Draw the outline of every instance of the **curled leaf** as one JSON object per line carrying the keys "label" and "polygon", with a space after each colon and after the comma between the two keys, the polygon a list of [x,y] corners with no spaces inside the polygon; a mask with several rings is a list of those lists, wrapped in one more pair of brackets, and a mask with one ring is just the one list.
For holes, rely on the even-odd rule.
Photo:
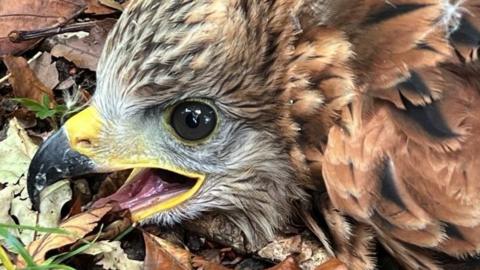
{"label": "curled leaf", "polygon": [[53,99],[53,94],[52,90],[43,84],[38,78],[30,67],[26,59],[22,57],[4,56],[4,62],[8,69],[11,74],[9,81],[12,85],[13,91],[15,97],[32,99],[42,103],[44,95],[46,95],[52,99]]}
{"label": "curled leaf", "polygon": [[[46,253],[52,250],[72,244],[81,239],[95,228],[102,217],[106,215],[111,209],[110,205],[101,208],[95,209],[79,214],[68,219],[61,223],[59,227],[67,232],[66,234],[47,234],[28,245],[27,249],[34,259],[35,263],[40,263],[44,262]],[[17,267],[25,267],[25,262],[22,257],[18,257],[17,263]]]}
{"label": "curled leaf", "polygon": [[268,270],[301,270],[297,263],[293,257],[289,257],[279,264],[271,268],[267,269]]}
{"label": "curled leaf", "polygon": [[147,270],[160,270],[164,269],[179,270],[192,270],[191,259],[191,253],[164,240],[144,232],[144,237],[146,249],[146,255],[144,269]]}

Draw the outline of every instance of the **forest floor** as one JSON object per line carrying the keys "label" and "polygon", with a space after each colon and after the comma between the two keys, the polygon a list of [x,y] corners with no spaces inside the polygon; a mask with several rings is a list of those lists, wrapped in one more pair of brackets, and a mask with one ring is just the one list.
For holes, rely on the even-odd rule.
{"label": "forest floor", "polygon": [[328,259],[322,246],[302,227],[290,229],[275,241],[255,249],[246,244],[241,234],[220,217],[212,215],[201,220],[169,228],[133,225],[127,212],[114,212],[109,205],[99,209],[90,209],[91,202],[114,192],[125,182],[129,172],[86,176],[73,182],[62,181],[49,188],[42,196],[47,203],[41,205],[41,213],[33,211],[26,190],[26,172],[38,145],[52,134],[69,117],[90,100],[95,91],[96,84],[95,71],[105,38],[127,3],[108,0],[63,1],[59,0],[17,0],[0,9],[0,107],[0,228],[0,269],[169,269],[280,269],[284,270],[307,269],[342,269],[334,260],[327,265],[319,266]]}

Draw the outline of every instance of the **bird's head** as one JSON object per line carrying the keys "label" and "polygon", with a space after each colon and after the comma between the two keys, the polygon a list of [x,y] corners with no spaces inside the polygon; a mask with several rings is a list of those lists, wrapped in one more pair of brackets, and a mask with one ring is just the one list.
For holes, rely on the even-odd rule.
{"label": "bird's head", "polygon": [[119,206],[130,210],[135,221],[146,223],[172,224],[187,219],[193,219],[206,212],[213,211],[224,214],[242,229],[250,239],[260,236],[270,238],[276,228],[285,224],[294,212],[294,205],[306,199],[302,185],[306,172],[296,145],[296,128],[290,119],[285,86],[288,82],[287,68],[291,59],[291,46],[296,30],[295,19],[296,1],[250,1],[246,0],[180,1],[143,0],[132,3],[122,16],[110,34],[98,67],[96,92],[89,107],[68,120],[61,129],[42,145],[33,160],[29,171],[28,184],[29,192],[34,204],[39,205],[39,193],[47,186],[61,179],[88,173],[134,169],[126,184],[115,193],[97,203],[116,202]]}

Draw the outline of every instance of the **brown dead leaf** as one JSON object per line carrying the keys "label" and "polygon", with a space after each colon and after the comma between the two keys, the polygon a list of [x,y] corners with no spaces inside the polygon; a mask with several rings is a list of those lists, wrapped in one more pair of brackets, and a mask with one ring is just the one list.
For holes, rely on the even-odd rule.
{"label": "brown dead leaf", "polygon": [[116,12],[118,12],[118,10],[111,8],[101,4],[98,0],[86,0],[87,4],[87,8],[85,11],[85,13],[89,14],[102,15],[107,15],[112,14]]}
{"label": "brown dead leaf", "polygon": [[209,215],[204,215],[203,218],[181,224],[188,230],[196,234],[204,236],[208,239],[226,246],[232,247],[236,250],[242,253],[251,253],[255,252],[266,244],[264,241],[257,241],[254,245],[246,244],[244,236],[239,228],[231,223],[224,215],[211,214]]}
{"label": "brown dead leaf", "polygon": [[[100,235],[98,235],[98,240],[112,240],[130,227],[132,226],[131,218],[125,217],[122,218],[113,222],[106,227],[104,229]],[[97,239],[97,235],[91,235],[84,238],[84,239],[88,241],[93,241],[96,237]]]}
{"label": "brown dead leaf", "polygon": [[129,1],[126,1],[122,4],[119,3],[114,0],[98,0],[100,3],[111,8],[121,11],[123,11],[127,5],[128,5]]}
{"label": "brown dead leaf", "polygon": [[56,62],[53,62],[51,56],[48,52],[44,52],[41,56],[33,61],[29,65],[30,67],[36,75],[37,78],[49,89],[54,89],[59,83],[59,73],[56,67]]}
{"label": "brown dead leaf", "polygon": [[107,36],[109,32],[113,27],[116,21],[115,19],[106,19],[98,22],[91,29],[88,36],[84,37],[73,36],[63,40],[59,40],[57,44],[51,49],[51,54],[56,57],[63,57],[74,63],[77,67],[96,71],[97,63],[104,45]]}
{"label": "brown dead leaf", "polygon": [[266,269],[269,270],[301,270],[297,263],[293,257],[289,257],[279,264],[273,267]]}
{"label": "brown dead leaf", "polygon": [[12,43],[9,38],[9,34],[13,31],[27,31],[40,30],[63,25],[76,16],[85,8],[85,4],[83,0],[70,1],[64,0],[20,0],[10,1],[2,0],[0,3],[0,56],[20,53],[34,46],[39,40],[31,40],[19,43]]}
{"label": "brown dead leaf", "polygon": [[20,125],[23,129],[26,129],[31,128],[37,125],[37,121],[34,113],[31,111],[25,108],[20,108],[16,110],[15,109],[14,116],[18,121]]}
{"label": "brown dead leaf", "polygon": [[125,170],[123,171],[119,171],[109,174],[105,180],[103,180],[96,195],[94,196],[93,201],[95,201],[101,198],[107,197],[115,193],[123,185],[131,173],[131,170]]}
{"label": "brown dead leaf", "polygon": [[[111,210],[111,206],[104,206],[106,207],[91,210],[72,217],[61,223],[59,227],[71,233],[67,235],[61,234],[47,234],[28,245],[27,249],[34,259],[35,262],[40,264],[44,262],[46,253],[52,250],[74,243],[92,231],[100,220],[104,216]],[[25,267],[25,262],[21,256],[18,256],[17,263],[17,267],[21,268]]]}
{"label": "brown dead leaf", "polygon": [[258,253],[259,257],[266,258],[275,262],[283,261],[293,254],[299,254],[301,251],[302,243],[302,239],[301,235],[294,235],[296,236],[284,237],[280,237],[271,243],[262,248]]}
{"label": "brown dead leaf", "polygon": [[315,270],[348,270],[348,269],[344,263],[337,259],[332,259],[317,267]]}
{"label": "brown dead leaf", "polygon": [[44,95],[48,95],[53,101],[53,94],[52,90],[45,86],[37,77],[33,71],[30,67],[26,59],[22,57],[4,56],[4,62],[12,76],[9,79],[13,89],[13,93],[15,97],[26,98],[34,99],[41,102]]}
{"label": "brown dead leaf", "polygon": [[295,256],[295,259],[302,269],[307,270],[312,270],[328,260],[329,258],[322,244],[306,230],[300,235],[285,237],[279,237],[274,241],[270,243],[258,252],[259,256],[275,262],[279,262],[283,261],[290,256]]}
{"label": "brown dead leaf", "polygon": [[146,254],[144,268],[146,270],[161,270],[165,269],[178,270],[192,270],[191,259],[191,254],[186,250],[182,248],[176,246],[160,238],[154,236],[147,233],[143,233],[146,249]]}
{"label": "brown dead leaf", "polygon": [[193,266],[199,270],[228,270],[231,268],[228,268],[222,265],[215,262],[208,261],[201,257],[194,257],[192,260]]}

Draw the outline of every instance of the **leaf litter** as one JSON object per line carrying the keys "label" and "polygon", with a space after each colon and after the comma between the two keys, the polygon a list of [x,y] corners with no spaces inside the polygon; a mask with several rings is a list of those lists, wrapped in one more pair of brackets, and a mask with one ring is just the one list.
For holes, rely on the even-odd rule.
{"label": "leaf litter", "polygon": [[17,0],[13,1],[0,1],[0,56],[19,53],[28,50],[41,40],[35,39],[20,43],[15,43],[11,42],[11,36],[13,31],[30,31],[46,29],[60,26],[65,24],[73,18],[77,16],[84,10],[86,6],[83,0],[70,1],[64,0]]}
{"label": "leaf litter", "polygon": [[[103,182],[90,179],[74,182],[72,191],[69,181],[61,181],[42,192],[42,202],[39,213],[33,211],[25,187],[27,169],[39,142],[38,138],[45,139],[60,123],[63,117],[51,112],[58,106],[72,107],[79,106],[91,96],[96,82],[92,79],[106,36],[128,1],[99,0],[72,1],[52,0],[37,0],[34,5],[30,0],[18,0],[11,7],[3,8],[5,1],[0,2],[0,51],[5,67],[0,66],[0,104],[7,104],[1,100],[24,98],[37,102],[14,107],[12,114],[5,116],[10,121],[0,124],[7,136],[0,144],[0,200],[6,205],[0,208],[0,229],[4,224],[12,235],[20,240],[31,255],[34,262],[40,264],[50,263],[56,258],[61,258],[77,269],[98,269],[179,269],[183,270],[198,269],[210,270],[247,269],[293,270],[302,269],[331,270],[343,270],[341,263],[329,260],[321,245],[310,234],[298,232],[283,236],[266,246],[256,247],[246,246],[242,236],[221,219],[204,218],[199,224],[180,226],[164,230],[160,228],[143,228],[131,223],[128,214],[114,213],[109,206],[98,209],[89,209],[89,202],[93,199],[109,194],[125,181],[128,172],[112,174]],[[15,254],[15,249],[0,241],[20,269],[27,263],[22,256]],[[11,41],[13,34],[17,34],[20,42],[15,43]],[[61,231],[42,231],[37,228],[54,228]],[[0,108],[0,113],[12,110]],[[33,111],[37,119],[30,119]],[[35,107],[44,111],[40,115]],[[63,34],[52,36],[55,31]],[[20,119],[11,117],[16,114]],[[82,18],[76,17],[83,13]]]}
{"label": "leaf litter", "polygon": [[[44,207],[49,210],[40,214],[31,210],[32,206],[28,197],[26,186],[26,175],[30,161],[38,147],[31,140],[25,130],[21,128],[17,120],[14,117],[9,124],[6,139],[0,142],[0,177],[0,185],[4,186],[0,191],[0,199],[3,207],[0,208],[0,223],[7,224],[16,224],[36,226],[40,220],[42,225],[50,227],[57,227],[60,216],[59,214],[64,203],[69,200],[71,195],[69,186],[60,183],[49,188],[46,194],[56,195],[51,198],[46,198],[45,203],[40,207]],[[24,244],[32,242],[37,236],[34,231],[12,229],[12,233],[21,239]],[[55,192],[49,193],[54,190]]]}

